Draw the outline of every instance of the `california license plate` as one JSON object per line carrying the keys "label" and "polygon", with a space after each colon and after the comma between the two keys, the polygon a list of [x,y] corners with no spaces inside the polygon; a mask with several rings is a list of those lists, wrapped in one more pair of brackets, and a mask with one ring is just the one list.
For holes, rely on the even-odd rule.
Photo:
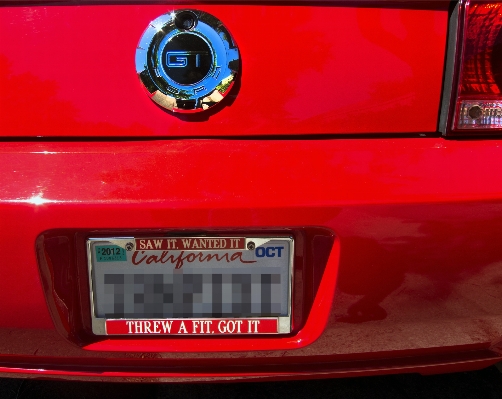
{"label": "california license plate", "polygon": [[120,237],[116,238],[92,238],[87,240],[92,325],[93,333],[100,335],[213,335],[286,334],[291,332],[291,296],[294,239],[288,237]]}

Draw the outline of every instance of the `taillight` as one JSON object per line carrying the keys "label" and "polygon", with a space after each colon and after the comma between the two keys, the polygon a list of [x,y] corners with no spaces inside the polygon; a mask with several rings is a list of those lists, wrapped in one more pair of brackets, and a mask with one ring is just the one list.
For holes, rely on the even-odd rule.
{"label": "taillight", "polygon": [[469,0],[460,3],[459,26],[456,62],[456,88],[454,88],[450,111],[453,121],[448,133],[452,134],[466,133],[471,134],[486,133],[502,133],[502,2],[493,2]]}

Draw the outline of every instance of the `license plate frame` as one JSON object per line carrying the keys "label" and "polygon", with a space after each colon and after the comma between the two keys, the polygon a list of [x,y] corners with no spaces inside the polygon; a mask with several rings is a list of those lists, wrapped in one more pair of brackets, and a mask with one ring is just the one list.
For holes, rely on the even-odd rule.
{"label": "license plate frame", "polygon": [[[94,237],[86,239],[92,333],[96,335],[134,335],[207,336],[281,334],[289,334],[292,330],[292,291],[293,283],[294,239],[290,236],[205,236],[137,237]],[[184,288],[187,280],[204,279],[203,290],[221,291],[221,299],[226,294],[227,302],[222,299],[221,307],[228,309],[215,317],[184,316],[152,317],[151,313],[146,317],[130,317],[132,313],[106,313],[112,305],[104,299],[111,298],[110,286],[113,285],[113,301],[123,295],[123,309],[137,309],[136,296],[156,295],[160,286],[175,292],[181,280]],[[234,310],[234,291],[241,289],[241,302],[235,306],[254,310],[253,314],[228,314],[229,306]],[[214,308],[215,304],[206,302],[199,306],[200,296],[197,303],[185,303],[185,292],[180,306]],[[166,293],[162,291],[164,300],[151,302],[148,306],[170,307],[171,302],[165,302]],[[216,273],[196,274],[197,270],[210,270],[216,263]],[[257,295],[270,299],[271,303],[256,301]],[[150,290],[138,294],[141,283]],[[207,291],[192,294],[200,295],[207,299]],[[223,280],[214,285],[215,275]],[[248,305],[243,298],[247,295],[248,300],[253,298]],[[213,280],[206,286],[207,275]],[[143,273],[144,270],[153,270],[154,274]],[[172,307],[178,306],[173,296]],[[272,313],[263,313],[264,306]],[[257,308],[261,308],[262,314],[256,314]],[[247,272],[252,269],[259,271],[255,273]],[[230,288],[232,300],[228,301]],[[133,293],[134,305],[130,302]],[[114,301],[113,312],[117,309]],[[276,294],[279,286],[281,294]],[[221,270],[229,270],[227,274]]]}

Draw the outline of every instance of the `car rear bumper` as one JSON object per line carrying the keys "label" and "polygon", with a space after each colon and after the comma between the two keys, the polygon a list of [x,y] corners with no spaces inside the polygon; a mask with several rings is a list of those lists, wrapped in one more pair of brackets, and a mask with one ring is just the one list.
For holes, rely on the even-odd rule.
{"label": "car rear bumper", "polygon": [[[499,294],[502,283],[502,141],[448,141],[441,138],[409,138],[300,139],[290,140],[224,139],[146,140],[123,142],[4,142],[0,151],[0,170],[4,180],[0,190],[1,250],[0,313],[0,371],[83,378],[100,377],[190,379],[266,378],[297,378],[317,376],[369,374],[398,371],[439,372],[482,367],[497,362],[502,346],[502,301]],[[323,231],[334,239],[321,274],[313,278],[312,299],[293,334],[287,337],[138,339],[76,338],[72,334],[72,314],[78,305],[66,303],[44,284],[44,268],[37,257],[36,243],[49,231],[82,232],[133,231],[294,231],[307,236],[310,231]],[[315,259],[314,242],[305,239],[299,250]],[[79,244],[74,242],[68,258],[78,258]]]}

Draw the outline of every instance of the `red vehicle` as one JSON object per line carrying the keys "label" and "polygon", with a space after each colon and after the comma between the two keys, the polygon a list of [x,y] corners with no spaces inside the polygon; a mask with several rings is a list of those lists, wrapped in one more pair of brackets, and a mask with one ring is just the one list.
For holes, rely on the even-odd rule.
{"label": "red vehicle", "polygon": [[200,3],[19,1],[0,1],[0,172],[0,371],[6,376],[46,376],[64,378],[128,380],[139,378],[166,381],[248,379],[286,379],[383,374],[403,372],[436,373],[483,368],[499,361],[502,354],[502,86],[502,2],[467,1],[332,1],[236,2],[229,4],[208,0]]}

